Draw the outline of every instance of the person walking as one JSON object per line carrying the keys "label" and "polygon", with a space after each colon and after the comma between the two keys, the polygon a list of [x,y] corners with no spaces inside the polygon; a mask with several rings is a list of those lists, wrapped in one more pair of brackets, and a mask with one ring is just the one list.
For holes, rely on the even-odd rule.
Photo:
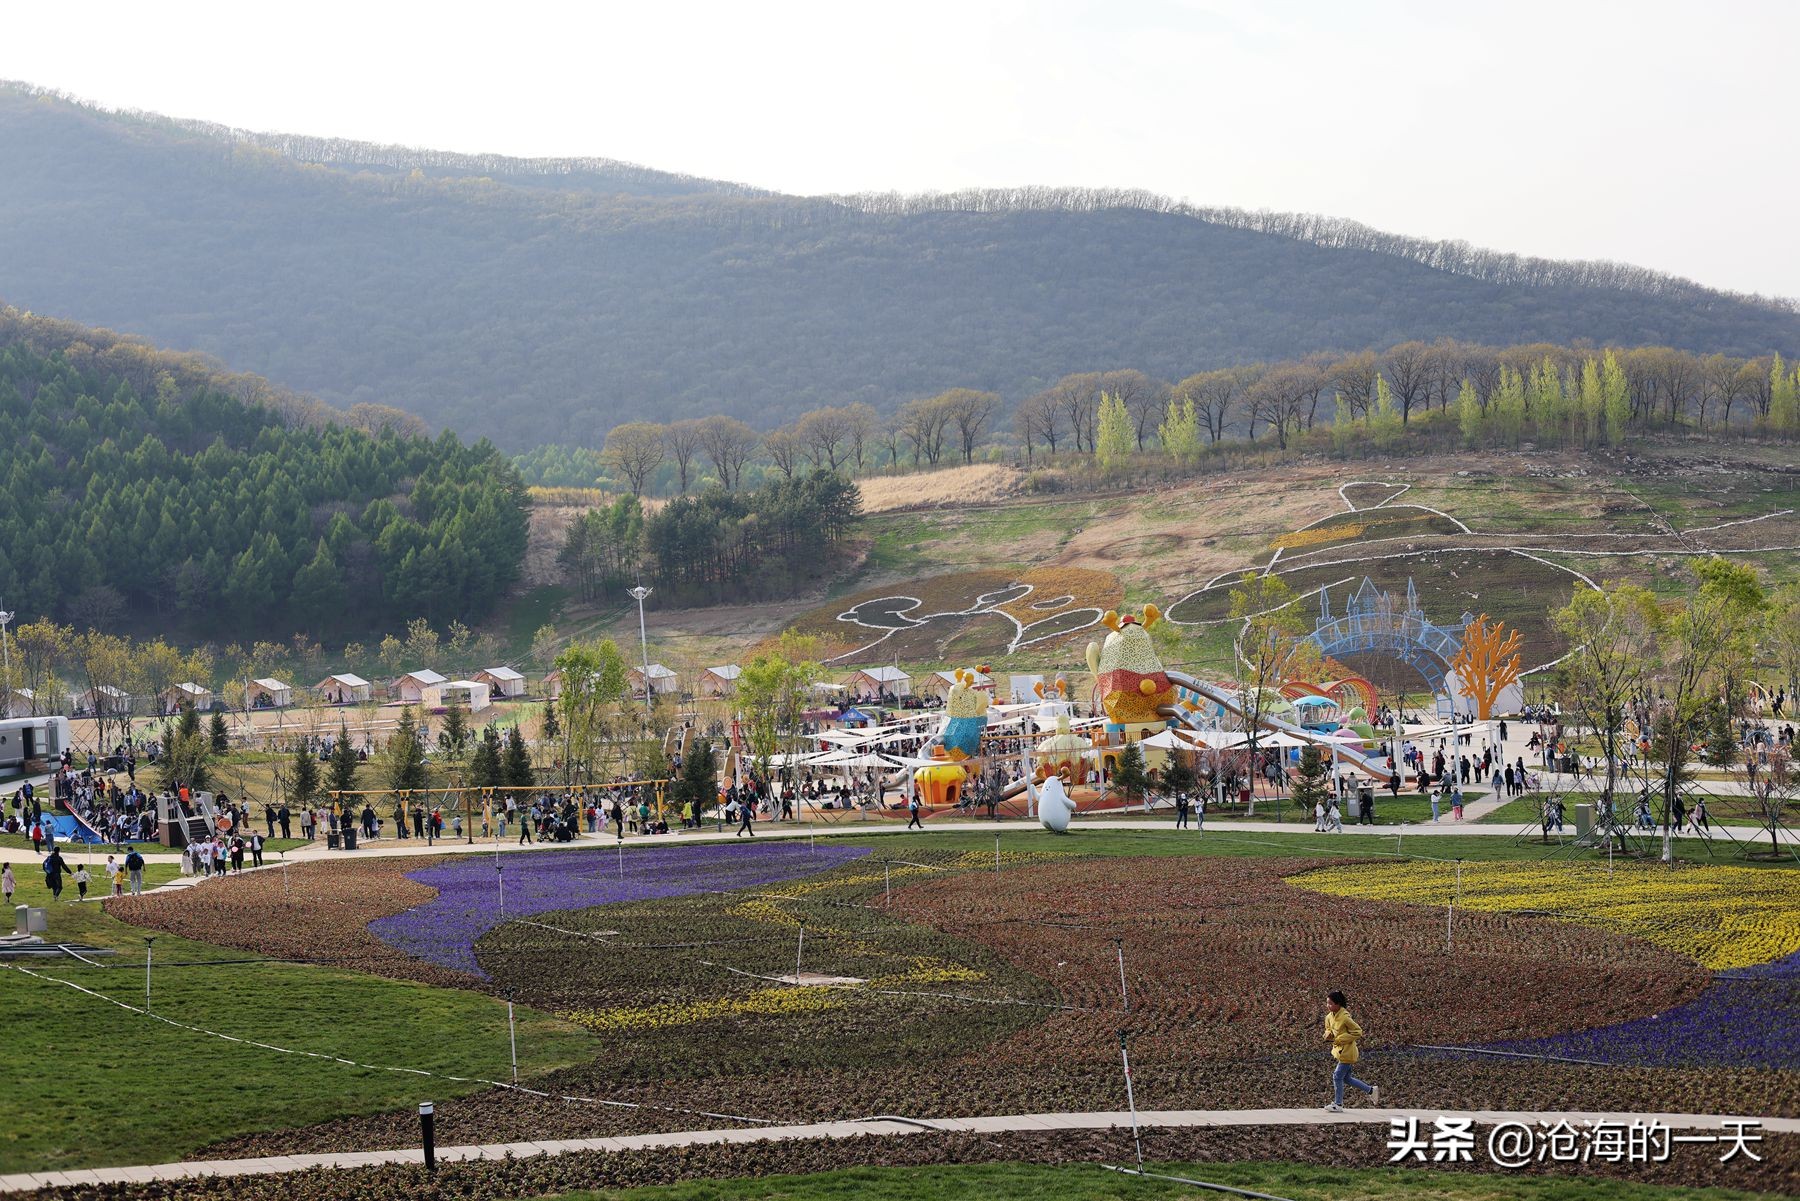
{"label": "person walking", "polygon": [[1189,828],[1189,798],[1185,792],[1178,792],[1176,796],[1176,820],[1175,825],[1176,829]]}
{"label": "person walking", "polygon": [[85,864],[76,867],[73,878],[78,890],[78,901],[85,901],[90,880],[90,875]]}
{"label": "person walking", "polygon": [[1342,991],[1334,990],[1327,994],[1324,1039],[1329,1043],[1335,1064],[1332,1078],[1333,1102],[1325,1107],[1327,1112],[1340,1113],[1344,1110],[1343,1104],[1346,1086],[1354,1087],[1368,1094],[1371,1104],[1379,1106],[1380,1096],[1378,1087],[1354,1076],[1354,1069],[1360,1058],[1359,1043],[1365,1032],[1350,1014],[1346,996]]}
{"label": "person walking", "polygon": [[70,870],[59,849],[53,847],[42,865],[47,884],[54,900],[60,900],[63,884],[63,875]]}
{"label": "person walking", "polygon": [[738,803],[738,815],[740,823],[734,837],[748,834],[754,837],[754,831],[752,827],[754,808],[753,799],[745,798]]}
{"label": "person walking", "polygon": [[263,856],[265,843],[261,834],[252,832],[249,844],[253,865],[257,867],[264,866]]}
{"label": "person walking", "polygon": [[127,874],[125,869],[121,863],[111,871],[111,895],[115,897],[123,897],[125,893],[125,885]]}
{"label": "person walking", "polygon": [[1460,784],[1452,785],[1451,799],[1453,819],[1459,822],[1463,820],[1464,796]]}
{"label": "person walking", "polygon": [[1438,822],[1440,818],[1440,801],[1443,789],[1434,789],[1430,795],[1431,820],[1434,824]]}
{"label": "person walking", "polygon": [[13,896],[16,889],[16,879],[9,863],[0,866],[0,894],[3,894],[4,903],[7,908],[11,908]]}
{"label": "person walking", "polygon": [[919,797],[916,792],[908,801],[909,821],[905,829],[922,828],[921,816],[922,808]]}
{"label": "person walking", "polygon": [[125,856],[124,865],[128,875],[131,896],[142,895],[142,874],[145,862],[143,856],[134,848]]}
{"label": "person walking", "polygon": [[1203,793],[1195,797],[1193,806],[1195,823],[1194,828],[1197,835],[1202,835],[1204,831],[1204,822],[1207,806],[1207,798]]}

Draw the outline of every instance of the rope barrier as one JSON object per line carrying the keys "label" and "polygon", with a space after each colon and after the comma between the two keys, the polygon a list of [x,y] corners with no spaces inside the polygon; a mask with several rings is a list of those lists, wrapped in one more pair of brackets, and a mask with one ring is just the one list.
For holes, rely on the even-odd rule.
{"label": "rope barrier", "polygon": [[775,1126],[789,1123],[784,1119],[771,1119],[643,1102],[635,1102],[553,1093],[513,1083],[472,1076],[461,1076],[402,1066],[365,1063],[329,1053],[288,1048],[177,1021],[139,1006],[128,1004],[71,981],[34,971],[15,964],[0,965],[38,979],[58,983],[132,1013],[139,1014],[180,1030],[277,1053],[323,1060],[361,1069],[413,1075],[456,1083],[481,1085],[548,1100],[616,1108],[663,1112],[750,1124]]}

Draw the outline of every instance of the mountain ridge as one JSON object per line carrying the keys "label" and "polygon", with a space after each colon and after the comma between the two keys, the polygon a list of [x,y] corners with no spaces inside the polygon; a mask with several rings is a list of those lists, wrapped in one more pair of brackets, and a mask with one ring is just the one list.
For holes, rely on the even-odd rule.
{"label": "mountain ridge", "polygon": [[[117,116],[36,89],[0,86],[0,158],[17,167],[0,180],[0,294],[16,305],[198,351],[341,406],[377,402],[515,449],[541,442],[597,443],[617,421],[730,413],[767,428],[817,405],[864,399],[882,408],[959,385],[1020,397],[1070,372],[1134,366],[1170,380],[1205,368],[1446,336],[1483,343],[1659,344],[1750,356],[1800,346],[1800,316],[1790,302],[1733,295],[1641,268],[1537,260],[1393,235],[1329,218],[1200,209],[1132,190],[1004,189],[932,196],[794,197],[656,172],[477,175],[482,156],[451,156],[407,168],[406,151],[332,139],[298,139],[289,151],[341,157],[336,166],[169,118]],[[612,160],[494,160],[506,164],[610,164]]]}

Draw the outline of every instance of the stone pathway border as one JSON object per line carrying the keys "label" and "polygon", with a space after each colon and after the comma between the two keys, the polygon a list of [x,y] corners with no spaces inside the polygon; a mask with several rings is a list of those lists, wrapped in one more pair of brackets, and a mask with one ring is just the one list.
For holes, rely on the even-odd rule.
{"label": "stone pathway border", "polygon": [[[1132,1115],[1124,1110],[924,1119],[877,1116],[863,1119],[747,1129],[713,1129],[618,1137],[441,1147],[435,1152],[438,1162],[457,1162],[590,1152],[614,1152],[712,1144],[904,1135],[926,1132],[993,1133],[1130,1129]],[[1244,1110],[1140,1111],[1136,1117],[1141,1128],[1301,1126],[1380,1122],[1406,1117],[1468,1119],[1482,1124],[1525,1123],[1659,1122],[1675,1130],[1724,1130],[1726,1122],[1755,1121],[1763,1133],[1800,1133],[1800,1119],[1694,1114],[1525,1111],[1453,1111],[1388,1108],[1357,1109],[1334,1115],[1319,1109],[1281,1108]],[[168,1180],[277,1174],[321,1168],[358,1168],[423,1162],[422,1147],[373,1151],[188,1162],[0,1176],[0,1194],[41,1188],[140,1183]]]}

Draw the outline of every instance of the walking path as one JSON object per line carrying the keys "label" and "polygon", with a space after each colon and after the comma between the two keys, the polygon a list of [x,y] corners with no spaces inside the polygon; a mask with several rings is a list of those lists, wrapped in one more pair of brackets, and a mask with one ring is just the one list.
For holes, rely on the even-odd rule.
{"label": "walking path", "polygon": [[[985,1134],[1130,1129],[1134,1116],[1126,1110],[924,1119],[879,1116],[858,1120],[750,1128],[716,1129],[617,1137],[441,1147],[435,1151],[439,1163],[590,1152],[615,1152],[731,1143],[909,1135],[930,1131]],[[1458,1111],[1367,1108],[1332,1114],[1319,1109],[1283,1109],[1142,1111],[1135,1116],[1141,1128],[1267,1127],[1389,1122],[1411,1117],[1428,1123],[1438,1118],[1469,1119],[1484,1125],[1514,1122],[1533,1127],[1558,1123],[1659,1123],[1673,1130],[1724,1131],[1729,1123],[1752,1123],[1752,1132],[1800,1134],[1800,1119],[1739,1117],[1731,1115],[1565,1111]],[[0,1176],[0,1192],[17,1192],[47,1187],[96,1186],[182,1179],[279,1174],[319,1168],[358,1168],[423,1162],[423,1149],[417,1148],[190,1162]]]}

